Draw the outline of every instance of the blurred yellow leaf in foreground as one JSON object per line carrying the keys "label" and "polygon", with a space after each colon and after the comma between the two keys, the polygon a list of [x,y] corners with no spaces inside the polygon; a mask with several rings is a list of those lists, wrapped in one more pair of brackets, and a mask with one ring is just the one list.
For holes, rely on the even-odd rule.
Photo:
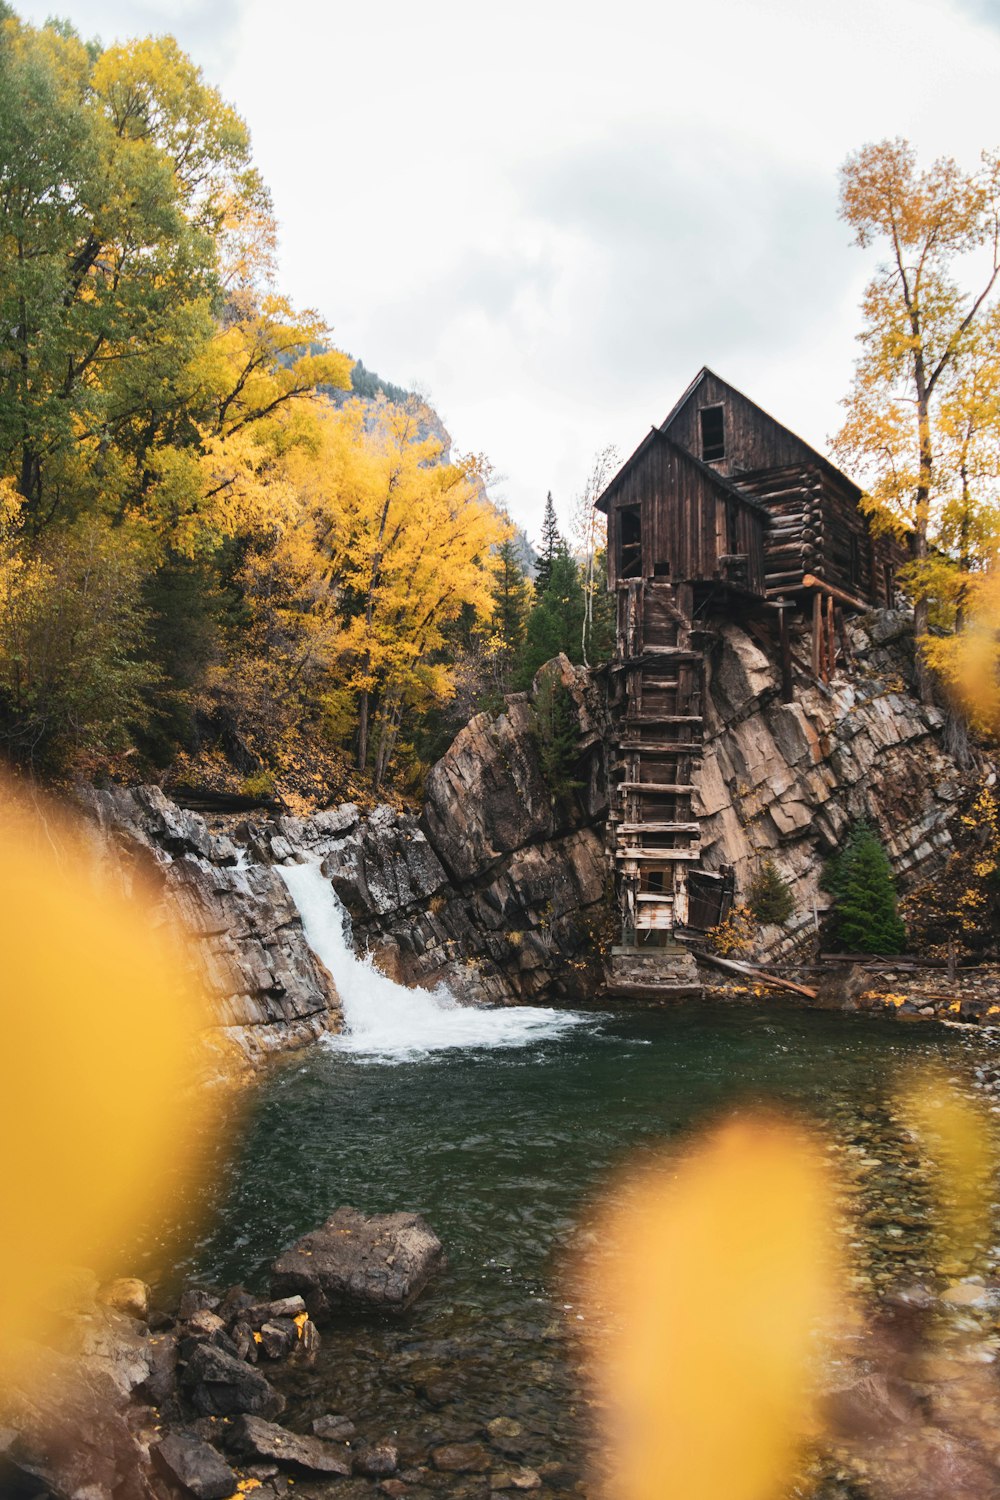
{"label": "blurred yellow leaf in foreground", "polygon": [[205,1023],[202,1001],[176,939],[139,883],[127,897],[73,821],[46,801],[28,801],[9,783],[0,781],[0,1133],[0,1363],[9,1373],[17,1340],[48,1331],[70,1268],[85,1267],[103,1276],[119,1270],[115,1256],[164,1195],[165,1178],[192,1147],[206,1121],[207,1090],[195,1090],[198,1036]]}
{"label": "blurred yellow leaf in foreground", "polygon": [[606,1426],[606,1494],[616,1500],[761,1500],[778,1495],[793,1476],[802,1440],[816,1429],[814,1382],[822,1341],[842,1303],[835,1257],[837,1197],[819,1152],[807,1131],[773,1116],[751,1116],[723,1124],[680,1156],[666,1154],[619,1185],[597,1228],[598,1251],[588,1263],[589,1299],[596,1325],[594,1365]]}

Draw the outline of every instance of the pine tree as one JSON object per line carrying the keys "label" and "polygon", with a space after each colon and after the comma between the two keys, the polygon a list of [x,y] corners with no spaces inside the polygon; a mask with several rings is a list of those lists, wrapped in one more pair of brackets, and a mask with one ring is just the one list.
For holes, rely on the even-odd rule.
{"label": "pine tree", "polygon": [[748,905],[756,920],[763,924],[785,925],[795,911],[794,895],[790,884],[785,880],[773,859],[766,858],[752,880],[748,894]]}
{"label": "pine tree", "polygon": [[559,531],[552,494],[550,490],[547,494],[543,518],[541,539],[535,577],[536,596],[541,598],[549,585],[555,560],[561,549],[565,550],[566,544]]}
{"label": "pine tree", "polygon": [[556,667],[541,673],[534,699],[535,721],[534,733],[538,751],[539,764],[554,803],[562,799],[582,785],[574,776],[579,753],[580,726],[575,703],[570,692],[561,680]]}
{"label": "pine tree", "polygon": [[497,550],[498,564],[494,592],[495,604],[491,625],[497,645],[494,655],[496,686],[501,694],[509,691],[521,659],[526,637],[526,630],[531,598],[531,586],[520,560],[516,539],[508,537]]}
{"label": "pine tree", "polygon": [[897,913],[894,881],[885,849],[868,824],[862,820],[853,827],[843,850],[832,862],[826,878],[827,887],[835,897],[834,920],[835,941],[842,951],[891,954],[902,952],[906,942],[906,928]]}
{"label": "pine tree", "polygon": [[561,652],[565,653],[573,663],[579,663],[581,656],[581,632],[584,609],[584,599],[578,568],[569,553],[565,543],[561,542],[554,555],[549,584],[528,617],[525,649],[518,680],[520,688],[527,688],[541,665]]}

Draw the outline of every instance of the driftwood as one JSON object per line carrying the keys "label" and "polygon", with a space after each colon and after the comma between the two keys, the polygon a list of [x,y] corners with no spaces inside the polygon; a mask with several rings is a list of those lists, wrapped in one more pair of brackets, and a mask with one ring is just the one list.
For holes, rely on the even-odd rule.
{"label": "driftwood", "polygon": [[763,970],[735,960],[727,959],[696,949],[694,955],[698,961],[744,977],[749,977],[761,983],[774,988],[790,991],[813,1000],[818,998],[818,990],[770,974]]}

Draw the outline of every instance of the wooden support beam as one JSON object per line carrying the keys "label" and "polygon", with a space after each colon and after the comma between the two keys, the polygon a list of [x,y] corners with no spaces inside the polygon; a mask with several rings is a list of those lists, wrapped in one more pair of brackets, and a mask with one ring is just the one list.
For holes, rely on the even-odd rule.
{"label": "wooden support beam", "polygon": [[836,643],[835,638],[835,624],[834,617],[835,601],[833,596],[828,594],[826,598],[826,647],[827,671],[825,680],[829,681],[835,673]]}
{"label": "wooden support beam", "polygon": [[811,669],[813,677],[820,678],[822,669],[822,598],[818,590],[813,597],[811,648]]}
{"label": "wooden support beam", "polygon": [[802,579],[802,586],[807,589],[818,590],[827,595],[859,612],[869,612],[873,606],[860,600],[813,574],[807,572]]}
{"label": "wooden support beam", "polygon": [[794,699],[792,672],[792,662],[787,610],[781,609],[779,619],[779,639],[781,658],[781,695],[783,703],[790,704]]}

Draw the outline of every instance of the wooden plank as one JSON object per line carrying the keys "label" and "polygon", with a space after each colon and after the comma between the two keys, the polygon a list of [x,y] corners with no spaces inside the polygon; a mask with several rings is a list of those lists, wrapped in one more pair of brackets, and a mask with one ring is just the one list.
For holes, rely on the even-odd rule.
{"label": "wooden plank", "polygon": [[683,861],[699,861],[701,857],[701,848],[689,849],[654,849],[637,848],[626,850],[616,850],[616,859],[636,861],[652,860],[658,862]]}
{"label": "wooden plank", "polygon": [[689,794],[695,790],[695,785],[691,783],[661,783],[628,781],[619,783],[619,790],[636,793],[663,794]]}
{"label": "wooden plank", "polygon": [[644,823],[622,823],[619,834],[700,834],[703,826],[698,823]]}

